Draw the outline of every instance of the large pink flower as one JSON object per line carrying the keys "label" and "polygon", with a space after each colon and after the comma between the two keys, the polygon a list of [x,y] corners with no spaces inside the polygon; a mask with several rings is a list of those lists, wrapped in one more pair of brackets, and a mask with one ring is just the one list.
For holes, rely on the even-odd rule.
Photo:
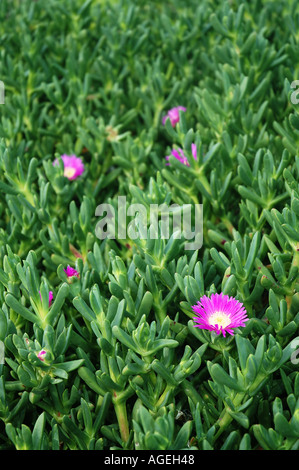
{"label": "large pink flower", "polygon": [[201,297],[200,301],[195,305],[191,307],[198,316],[192,318],[197,323],[194,327],[214,331],[218,334],[222,333],[225,338],[225,336],[227,331],[230,335],[234,335],[233,329],[240,326],[245,327],[245,322],[249,320],[246,314],[246,311],[242,303],[232,297],[230,297],[222,293],[220,294],[212,294],[210,299],[206,296]]}
{"label": "large pink flower", "polygon": [[[64,165],[64,176],[70,180],[74,180],[80,176],[84,171],[84,165],[81,159],[75,155],[71,155],[69,156],[64,154],[60,156],[63,161]],[[55,159],[53,163],[54,167],[58,165],[58,159]]]}
{"label": "large pink flower", "polygon": [[[190,166],[189,162],[182,149],[180,148],[176,149],[178,150],[174,149],[171,152],[171,153],[174,157],[182,163],[187,166]],[[193,143],[192,142],[191,149],[192,155],[195,160],[197,160],[197,152],[196,145]],[[167,161],[169,160],[170,156],[170,155],[165,157]],[[170,163],[166,163],[166,165],[170,165]]]}
{"label": "large pink flower", "polygon": [[175,107],[169,110],[165,116],[163,116],[162,120],[163,126],[165,123],[167,118],[169,117],[171,122],[172,127],[176,127],[174,126],[179,122],[180,118],[179,113],[180,110],[186,112],[186,108],[181,106],[177,106],[179,107]]}

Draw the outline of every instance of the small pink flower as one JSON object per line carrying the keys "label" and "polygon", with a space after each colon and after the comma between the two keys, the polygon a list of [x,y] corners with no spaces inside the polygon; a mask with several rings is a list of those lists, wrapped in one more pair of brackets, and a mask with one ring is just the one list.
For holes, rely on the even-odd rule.
{"label": "small pink flower", "polygon": [[[189,162],[182,149],[180,148],[176,149],[178,150],[174,149],[171,152],[171,153],[174,157],[182,163],[187,166],[190,166]],[[197,152],[196,145],[193,143],[192,142],[191,149],[192,155],[195,160],[197,160]],[[170,155],[165,157],[167,161],[169,160],[170,156]],[[170,163],[166,163],[166,165],[170,165]]]}
{"label": "small pink flower", "polygon": [[179,113],[180,110],[186,112],[186,108],[181,106],[177,106],[179,107],[175,107],[169,110],[165,116],[163,116],[162,121],[163,125],[165,125],[166,120],[169,116],[171,123],[172,127],[176,127],[174,126],[179,122],[180,118]]}
{"label": "small pink flower", "polygon": [[[49,308],[51,304],[51,303],[53,299],[53,292],[51,291],[49,291]],[[39,292],[41,300],[42,299],[40,291]]]}
{"label": "small pink flower", "polygon": [[246,314],[246,311],[242,303],[233,298],[222,293],[220,294],[212,294],[210,299],[206,296],[201,297],[200,301],[195,305],[191,307],[198,316],[194,317],[194,321],[198,324],[193,327],[214,331],[219,335],[221,332],[225,338],[225,336],[227,331],[230,335],[234,335],[233,328],[245,326],[245,322],[249,320]]}
{"label": "small pink flower", "polygon": [[[75,155],[73,155],[69,156],[64,154],[61,157],[63,161],[64,165],[64,176],[70,180],[74,180],[80,176],[84,171],[84,165],[81,159]],[[58,165],[58,159],[55,159],[53,163],[54,167]]]}
{"label": "small pink flower", "polygon": [[38,358],[42,361],[44,361],[44,357],[46,354],[46,352],[43,348],[37,355]]}
{"label": "small pink flower", "polygon": [[75,269],[68,265],[66,270],[65,268],[64,270],[65,272],[68,277],[72,277],[74,276],[78,278],[79,278],[79,272],[75,270]]}
{"label": "small pink flower", "polygon": [[51,291],[49,291],[49,306],[50,306],[53,299],[53,292]]}

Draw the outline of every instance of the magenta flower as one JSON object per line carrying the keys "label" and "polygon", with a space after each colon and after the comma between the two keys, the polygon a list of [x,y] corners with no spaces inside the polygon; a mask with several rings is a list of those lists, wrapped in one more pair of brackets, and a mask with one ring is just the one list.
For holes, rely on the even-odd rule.
{"label": "magenta flower", "polygon": [[[178,150],[174,149],[171,152],[171,153],[174,157],[182,163],[187,166],[190,166],[189,162],[182,149],[180,148],[176,149]],[[196,145],[193,143],[192,142],[191,149],[192,155],[195,160],[197,160],[197,152]],[[167,161],[169,160],[170,156],[170,155],[165,157]],[[170,163],[166,163],[166,165],[170,165]]]}
{"label": "magenta flower", "polygon": [[37,355],[38,358],[42,361],[44,361],[44,357],[46,354],[46,352],[43,348]]}
{"label": "magenta flower", "polygon": [[[64,165],[64,176],[70,180],[74,180],[80,176],[84,171],[84,165],[81,159],[75,155],[73,155],[69,156],[64,154],[61,157],[63,161]],[[56,159],[53,163],[54,167],[58,165],[58,159]]]}
{"label": "magenta flower", "polygon": [[249,320],[246,314],[246,311],[242,303],[233,298],[222,293],[220,294],[212,294],[210,299],[206,296],[201,297],[200,301],[195,305],[191,307],[198,316],[193,317],[194,321],[199,324],[193,326],[203,329],[214,331],[219,335],[221,332],[225,338],[225,336],[227,331],[230,335],[234,335],[233,328],[245,326],[245,322]]}
{"label": "magenta flower", "polygon": [[50,306],[53,299],[53,292],[51,291],[49,291],[49,306]]}
{"label": "magenta flower", "polygon": [[66,270],[65,268],[64,270],[65,272],[68,277],[70,277],[77,276],[75,277],[79,278],[79,272],[75,270],[75,269],[68,265]]}
{"label": "magenta flower", "polygon": [[[49,308],[51,304],[51,303],[53,299],[53,292],[51,291],[49,291]],[[42,299],[40,291],[39,292],[41,300]]]}
{"label": "magenta flower", "polygon": [[179,121],[180,117],[179,116],[179,112],[180,110],[186,112],[186,108],[181,106],[177,106],[179,107],[175,107],[169,110],[165,116],[163,116],[162,120],[163,126],[165,123],[167,118],[169,117],[171,122],[172,127],[176,127],[175,126]]}

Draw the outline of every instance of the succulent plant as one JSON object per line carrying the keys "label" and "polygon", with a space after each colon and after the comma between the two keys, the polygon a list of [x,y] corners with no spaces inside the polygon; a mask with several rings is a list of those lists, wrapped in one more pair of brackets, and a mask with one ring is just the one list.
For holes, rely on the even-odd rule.
{"label": "succulent plant", "polygon": [[[299,446],[299,159],[298,154],[299,114],[296,91],[299,19],[296,0],[235,2],[203,0],[149,2],[72,0],[4,1],[0,5],[1,56],[0,77],[5,99],[0,102],[0,450],[163,450],[167,451],[228,450],[298,450]],[[202,219],[201,247],[186,250],[186,236],[173,228],[184,207],[199,208]],[[150,211],[154,205],[160,215],[171,206],[169,233],[160,221],[153,225]],[[104,208],[114,214],[115,232],[106,223],[107,236],[98,237],[97,227],[104,228]],[[190,229],[195,229],[198,212],[190,211]],[[121,237],[125,217],[130,229]],[[242,308],[234,319],[233,305]],[[218,299],[229,300],[225,309]],[[143,218],[149,223],[141,231]]]}

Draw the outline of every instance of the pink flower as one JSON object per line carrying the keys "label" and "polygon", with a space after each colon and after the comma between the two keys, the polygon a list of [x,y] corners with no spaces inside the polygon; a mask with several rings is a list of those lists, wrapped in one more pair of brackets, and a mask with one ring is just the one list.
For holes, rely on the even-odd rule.
{"label": "pink flower", "polygon": [[44,361],[44,357],[46,354],[46,352],[43,348],[37,355],[38,358],[42,361]]}
{"label": "pink flower", "polygon": [[75,269],[68,265],[66,270],[65,268],[64,270],[65,272],[68,277],[77,276],[75,277],[79,278],[79,272],[75,270]]}
{"label": "pink flower", "polygon": [[[51,303],[53,299],[53,292],[51,291],[49,291],[49,308],[51,304]],[[42,299],[40,291],[39,292],[41,300]]]}
{"label": "pink flower", "polygon": [[51,291],[49,291],[49,306],[50,306],[53,299],[53,292]]}
{"label": "pink flower", "polygon": [[179,121],[180,118],[179,113],[180,110],[186,112],[186,108],[181,106],[171,108],[165,116],[163,116],[162,120],[163,126],[165,123],[167,118],[169,117],[171,122],[172,127],[176,127],[175,126]]}
{"label": "pink flower", "polygon": [[198,316],[193,317],[194,321],[199,324],[193,326],[203,329],[214,331],[218,334],[222,333],[224,337],[227,331],[230,335],[234,335],[233,328],[245,326],[245,322],[249,320],[246,314],[246,311],[242,303],[233,298],[222,293],[220,294],[212,294],[210,299],[206,296],[201,297],[200,301],[195,305],[191,307]]}
{"label": "pink flower", "polygon": [[[64,176],[70,180],[74,180],[80,176],[84,171],[84,165],[81,159],[75,155],[73,155],[69,156],[64,154],[61,157],[63,161],[64,165]],[[53,163],[54,167],[58,165],[58,159],[56,159]]]}
{"label": "pink flower", "polygon": [[[174,157],[182,163],[187,166],[191,166],[190,165],[187,158],[184,154],[183,150],[180,148],[176,149],[178,150],[174,149],[171,152],[171,153]],[[192,142],[191,149],[192,155],[195,160],[197,160],[197,152],[196,145],[193,143]],[[169,160],[170,156],[170,155],[165,157],[167,161]],[[170,163],[166,163],[166,165],[170,165]]]}

